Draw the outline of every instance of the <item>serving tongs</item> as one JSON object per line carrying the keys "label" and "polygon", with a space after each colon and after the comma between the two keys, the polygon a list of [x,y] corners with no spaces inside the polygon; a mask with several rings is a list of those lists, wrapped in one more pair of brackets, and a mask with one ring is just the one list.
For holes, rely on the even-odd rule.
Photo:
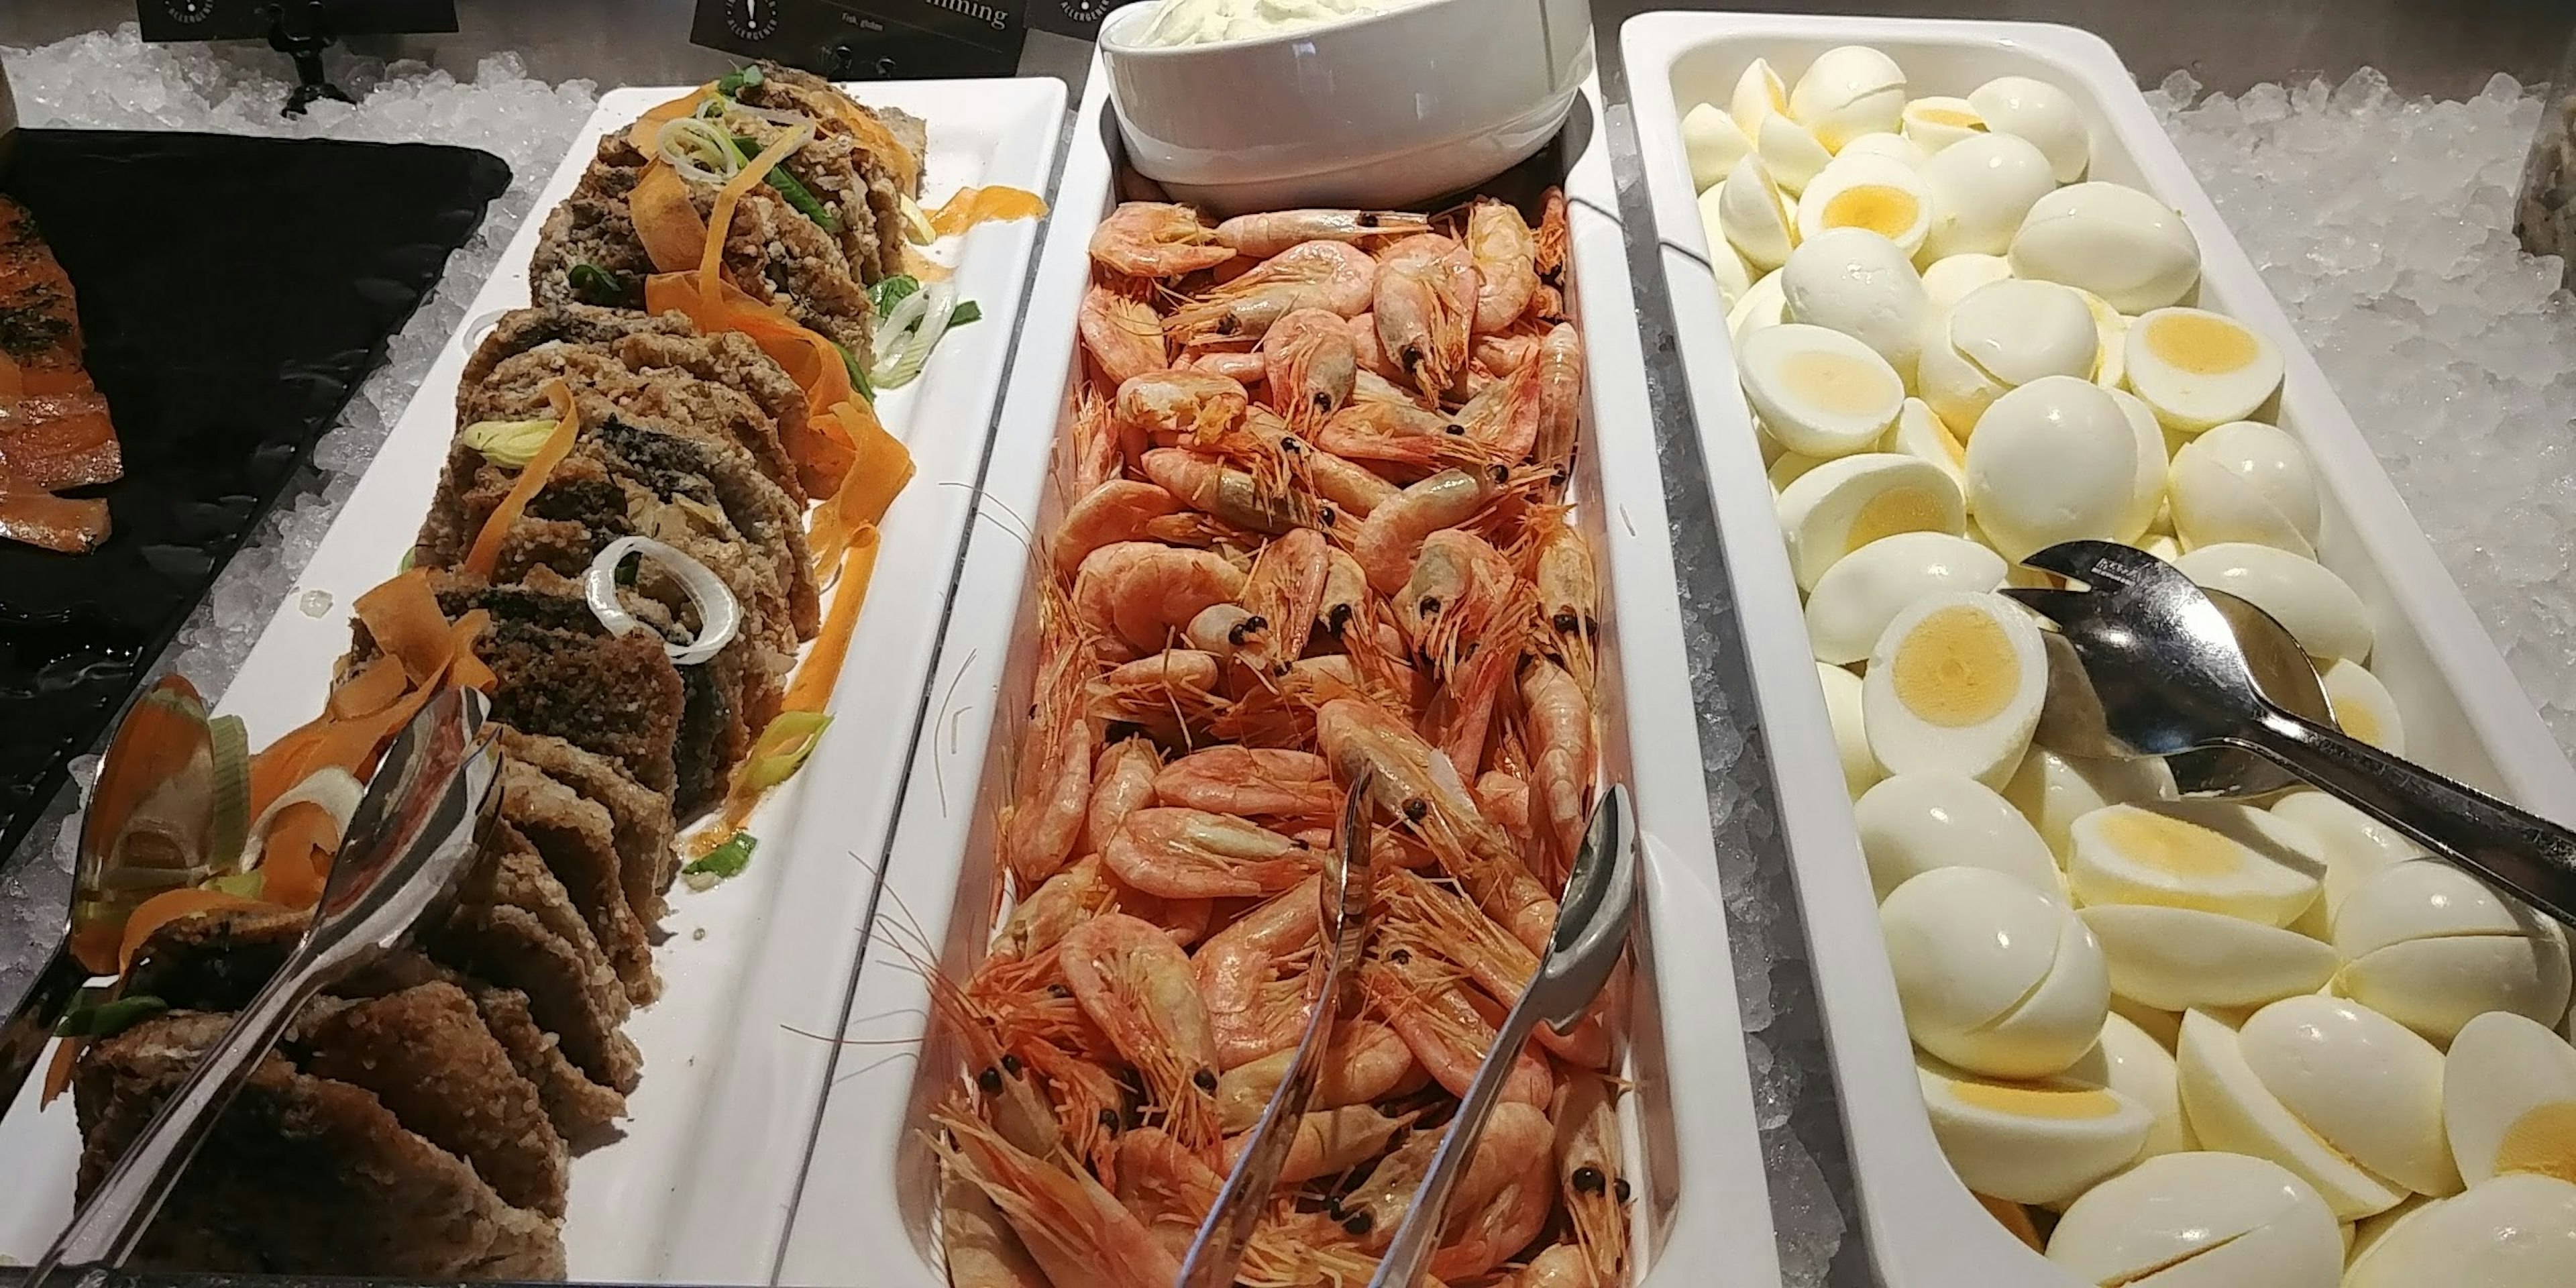
{"label": "serving tongs", "polygon": [[2523,898],[2560,921],[2576,925],[2576,834],[2480,791],[2343,734],[2326,721],[2285,708],[2282,683],[2263,684],[2225,610],[2178,569],[2140,550],[2108,542],[2078,540],[2042,549],[2023,563],[2071,579],[2088,589],[2007,588],[2002,592],[2053,624],[2079,666],[2050,675],[2051,733],[2066,754],[2120,757],[2166,756],[2208,749],[2238,749],[2256,755],[2384,822],[2438,855]]}
{"label": "serving tongs", "polygon": [[443,915],[499,804],[499,752],[482,693],[451,687],[431,698],[393,743],[367,787],[304,934],[268,984],[248,1003],[130,1146],[21,1286],[36,1288],[58,1267],[112,1267],[129,1255],[225,1107],[307,1001],[333,983],[401,948],[420,923]]}
{"label": "serving tongs", "polygon": [[1463,1173],[1517,1058],[1542,1019],[1562,1035],[1578,1023],[1607,982],[1624,950],[1636,896],[1636,833],[1632,808],[1624,785],[1612,785],[1597,804],[1570,873],[1555,925],[1536,972],[1500,1025],[1493,1043],[1466,1089],[1406,1213],[1369,1283],[1369,1288],[1415,1288],[1439,1243],[1451,1192]]}
{"label": "serving tongs", "polygon": [[1341,819],[1337,864],[1320,887],[1321,940],[1326,946],[1320,992],[1289,1067],[1193,1241],[1176,1280],[1176,1288],[1226,1288],[1234,1283],[1243,1255],[1285,1163],[1324,1066],[1331,1037],[1351,997],[1374,898],[1370,867],[1372,823],[1369,800],[1376,772],[1363,768],[1350,784]]}

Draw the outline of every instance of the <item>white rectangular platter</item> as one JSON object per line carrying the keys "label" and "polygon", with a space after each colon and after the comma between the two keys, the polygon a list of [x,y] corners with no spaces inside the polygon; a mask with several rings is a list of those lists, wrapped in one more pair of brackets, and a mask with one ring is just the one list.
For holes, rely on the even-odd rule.
{"label": "white rectangular platter", "polygon": [[[1113,205],[1119,165],[1103,115],[1107,78],[1096,69],[1076,129],[984,495],[933,688],[936,706],[916,752],[876,925],[864,954],[843,1046],[781,1267],[782,1283],[849,1283],[860,1265],[871,1288],[930,1288],[947,1283],[935,1242],[936,1167],[916,1128],[958,1061],[930,1032],[926,970],[962,976],[984,953],[994,883],[992,830],[1035,663],[1029,532],[1049,529],[1067,499],[1051,494],[1049,473],[1076,379],[1076,310],[1088,280],[1090,228]],[[1587,86],[1560,144],[1570,202],[1574,278],[1590,366],[1575,493],[1580,520],[1606,565],[1602,744],[1606,775],[1632,785],[1644,839],[1638,987],[1631,1017],[1627,1143],[1640,1283],[1772,1286],[1779,1278],[1705,799],[1660,479],[1598,90]]]}
{"label": "white rectangular platter", "polygon": [[[885,517],[877,569],[832,709],[835,719],[801,773],[763,805],[748,827],[762,842],[746,872],[704,893],[676,890],[657,961],[666,992],[627,1025],[646,1062],[622,1135],[576,1158],[564,1231],[570,1275],[585,1280],[763,1283],[771,1276],[833,1053],[818,1035],[836,1031],[919,718],[938,631],[1008,362],[1040,225],[1026,220],[983,225],[933,253],[953,266],[961,298],[980,302],[983,321],[951,332],[915,383],[880,396],[880,418],[910,448],[918,473]],[[454,389],[486,319],[529,303],[527,268],[545,216],[574,189],[601,138],[685,89],[622,88],[605,95],[439,360],[224,697],[220,709],[243,716],[256,748],[319,711],[335,660],[349,647],[348,606],[398,568],[430,503],[454,430]],[[881,82],[852,90],[864,103],[901,109],[928,122],[924,204],[932,208],[958,187],[999,184],[1046,193],[1062,126],[1066,89],[1054,79]],[[68,1097],[39,1114],[32,1083],[0,1127],[12,1182],[0,1196],[0,1254],[31,1262],[68,1218],[78,1138]],[[315,591],[328,598],[328,610],[310,615],[298,606]]]}
{"label": "white rectangular platter", "polygon": [[2398,702],[2412,757],[2543,812],[2562,815],[2576,799],[2576,777],[2353,423],[2108,45],[2080,29],[2040,24],[1669,12],[1641,15],[1623,27],[1621,43],[1680,346],[1774,772],[1797,892],[1808,933],[1872,1260],[1881,1283],[1969,1288],[2072,1284],[1985,1214],[1946,1164],[1929,1128],[1785,548],[1753,425],[1741,396],[1679,127],[1680,114],[1703,100],[1721,103],[1755,56],[1794,69],[1831,46],[1862,43],[1888,52],[1907,72],[1913,94],[1962,95],[1996,75],[2026,75],[2064,88],[2081,107],[2091,132],[2092,177],[2138,186],[2179,211],[2202,248],[2201,304],[2236,317],[2280,346],[2287,368],[2280,423],[2305,444],[2324,493],[2320,559],[2359,592],[2378,637],[2371,664]]}

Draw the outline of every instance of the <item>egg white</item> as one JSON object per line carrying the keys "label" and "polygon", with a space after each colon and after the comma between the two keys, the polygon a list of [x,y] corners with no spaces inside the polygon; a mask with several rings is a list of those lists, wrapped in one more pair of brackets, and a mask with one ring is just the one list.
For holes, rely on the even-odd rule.
{"label": "egg white", "polygon": [[2375,635],[2360,597],[2337,575],[2311,559],[2273,547],[2239,542],[2206,545],[2186,552],[2174,565],[2199,586],[2230,592],[2262,609],[2293,635],[2307,652],[2318,659],[2367,661]]}
{"label": "egg white", "polygon": [[2046,693],[2047,665],[2039,629],[2024,609],[1994,594],[1946,592],[1918,599],[1893,618],[1873,648],[1863,685],[1871,747],[1879,762],[1894,772],[1956,772],[1998,788],[2010,778],[2028,747]]}
{"label": "egg white", "polygon": [[1981,286],[1953,305],[1933,326],[1918,362],[1917,384],[1921,397],[1946,424],[1973,427],[1995,400],[2012,389],[2052,374],[2090,380],[2096,359],[2095,331],[2080,299],[2069,289],[2055,284],[2006,279]]}
{"label": "egg white", "polygon": [[2576,1183],[2539,1175],[2507,1175],[2490,1180],[2457,1197],[2427,1204],[2396,1223],[2349,1266],[2342,1288],[2423,1288],[2427,1285],[2457,1284],[2491,1288],[2564,1288],[2569,1267],[2576,1264]]}
{"label": "egg white", "polygon": [[1718,222],[1725,239],[1753,269],[1765,271],[1777,268],[1786,260],[1794,244],[1794,229],[1778,183],[1759,158],[1749,155],[1739,160],[1722,183]]}
{"label": "egg white", "polygon": [[1965,253],[2005,254],[2032,208],[2057,188],[2046,159],[2029,141],[2010,134],[1977,134],[1940,149],[1922,166],[1922,177],[1934,196],[1935,218],[1926,246],[1931,256],[1944,257]]}
{"label": "egg white", "polygon": [[1942,469],[1965,493],[1965,444],[1920,398],[1908,398],[1902,405],[1895,425],[1882,440],[1880,450],[1904,453],[1927,461]]}
{"label": "egg white", "polygon": [[2444,1055],[2426,1040],[2394,1021],[2348,999],[2304,994],[2269,1004],[2239,1027],[2239,1045],[2250,1069],[2303,1126],[2362,1168],[2414,1192],[2448,1196],[2464,1187],[2451,1155],[2442,1120]]}
{"label": "egg white", "polygon": [[1928,1059],[1918,1059],[1918,1076],[1934,1135],[1954,1171],[1974,1192],[2012,1203],[2058,1204],[2076,1197],[2132,1160],[2153,1123],[2148,1110],[2116,1091],[2069,1084],[1990,1081]]}
{"label": "egg white", "polygon": [[1702,102],[1683,115],[1680,128],[1686,154],[1693,173],[1695,188],[1703,192],[1721,182],[1741,159],[1753,151],[1753,143],[1727,112],[1711,103]]}
{"label": "egg white", "polygon": [[2093,292],[2122,314],[2134,315],[2182,302],[2199,282],[2199,245],[2176,212],[2138,189],[2105,182],[2085,182],[2056,190],[2034,201],[2006,252],[2016,276],[2057,282]]}
{"label": "egg white", "polygon": [[2296,844],[2283,834],[2297,826],[2254,807],[2230,801],[2192,800],[2106,807],[2077,819],[2071,829],[2067,873],[2075,896],[2086,905],[2131,904],[2198,909],[2278,927],[2289,925],[2317,899],[2322,885],[2302,847],[2316,844],[2302,835]]}
{"label": "egg white", "polygon": [[1953,591],[1991,591],[2001,584],[2004,566],[1999,556],[1965,537],[1930,530],[1894,534],[1869,543],[1831,564],[1813,585],[1805,610],[1812,651],[1819,661],[1843,665],[1865,660],[1888,624],[1907,607],[1927,595]]}
{"label": "egg white", "polygon": [[2005,873],[1982,867],[1954,866],[1925,871],[1892,890],[1880,907],[1881,926],[1909,1034],[1920,1048],[1958,1068],[1991,1077],[2019,1079],[2050,1077],[2067,1069],[2095,1045],[2108,1008],[2109,980],[2093,938],[2056,897]]}
{"label": "egg white", "polygon": [[2073,183],[2082,177],[2090,162],[2089,134],[2079,107],[2070,95],[2053,85],[2029,77],[2005,76],[1987,82],[1967,96],[1970,105],[1991,132],[2015,135],[2028,139],[2048,157],[2056,182]]}
{"label": "egg white", "polygon": [[1871,452],[1830,460],[1801,475],[1781,489],[1778,506],[1794,570],[1803,589],[1812,591],[1829,569],[1849,555],[1881,539],[1904,532],[1936,532],[1957,536],[1965,524],[1958,488],[1938,468],[1908,455]]}
{"label": "egg white", "polygon": [[1930,315],[1929,299],[1908,254],[1887,238],[1860,227],[1832,228],[1800,242],[1783,267],[1783,287],[1789,319],[1844,332],[1877,351],[1903,379],[1911,380]]}
{"label": "egg white", "polygon": [[2067,1209],[2051,1237],[2047,1258],[2080,1282],[2090,1284],[2192,1285],[2196,1288],[2335,1288],[2342,1269],[2342,1243],[2335,1218],[2311,1186],[2276,1163],[2242,1154],[2187,1152],[2152,1158],[2090,1190]]}
{"label": "egg white", "polygon": [[2151,407],[2165,425],[2185,433],[2197,433],[2220,424],[2248,419],[2273,401],[2285,377],[2282,355],[2269,339],[2234,319],[2200,308],[2167,307],[2146,312],[2130,323],[2123,343],[2127,386]]}
{"label": "egg white", "polygon": [[1872,449],[1895,422],[1905,397],[1901,377],[1877,352],[1847,335],[1800,321],[1758,328],[1738,339],[1737,365],[1740,385],[1753,411],[1776,440],[1791,451],[1822,458],[1846,456]]}
{"label": "egg white", "polygon": [[2453,1040],[2441,1072],[2442,1113],[2449,1149],[2460,1178],[2470,1185],[2481,1184],[2501,1173],[2529,1172],[2576,1180],[2576,1048],[2550,1029],[2521,1016],[2499,1011],[2485,1013],[2468,1022]]}
{"label": "egg white", "polygon": [[1876,784],[1855,803],[1855,818],[1874,890],[1881,900],[1911,878],[1942,867],[1973,866],[1996,870],[2053,899],[2063,898],[2056,865],[2045,843],[2021,815],[1991,789],[1968,778],[1945,774],[1913,773],[1890,776]]}
{"label": "egg white", "polygon": [[2185,1015],[2177,1055],[2178,1083],[2185,1114],[2206,1148],[2261,1157],[2279,1164],[2312,1186],[2340,1222],[2354,1220],[2394,1207],[2409,1191],[2345,1157],[2309,1130],[2268,1087],[2248,1059],[2237,1032],[2201,1010]]}
{"label": "egg white", "polygon": [[2015,562],[2048,545],[2083,538],[2117,540],[2123,537],[2136,478],[2138,452],[2133,431],[2114,400],[2100,387],[2071,376],[2046,376],[2004,393],[1989,406],[1967,438],[1968,502],[1981,529],[2006,559]]}
{"label": "egg white", "polygon": [[1901,134],[1928,154],[1934,154],[1954,144],[1986,132],[1986,125],[1966,98],[1947,96],[1923,96],[1910,101],[1901,112]]}
{"label": "egg white", "polygon": [[2348,734],[2393,755],[2404,756],[2406,744],[2402,719],[2392,695],[2375,675],[2360,663],[2340,658],[2322,671],[2322,684],[2338,725]]}
{"label": "egg white", "polygon": [[2201,910],[2142,905],[2084,907],[2079,913],[2100,943],[2118,995],[2163,1011],[2257,1006],[2322,987],[2336,972],[2336,953],[2331,946],[2291,931]]}

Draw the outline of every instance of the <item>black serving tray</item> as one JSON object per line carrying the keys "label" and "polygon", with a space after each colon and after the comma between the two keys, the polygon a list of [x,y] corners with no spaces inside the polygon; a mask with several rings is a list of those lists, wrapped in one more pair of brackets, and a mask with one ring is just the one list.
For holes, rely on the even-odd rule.
{"label": "black serving tray", "polygon": [[511,179],[506,163],[478,150],[445,146],[251,138],[193,133],[20,129],[0,144],[0,190],[28,207],[75,287],[91,377],[108,400],[123,450],[124,478],[88,493],[108,499],[114,531],[98,550],[73,557],[0,542],[0,867],[60,787],[68,759],[90,749],[238,548],[298,476],[359,385]]}

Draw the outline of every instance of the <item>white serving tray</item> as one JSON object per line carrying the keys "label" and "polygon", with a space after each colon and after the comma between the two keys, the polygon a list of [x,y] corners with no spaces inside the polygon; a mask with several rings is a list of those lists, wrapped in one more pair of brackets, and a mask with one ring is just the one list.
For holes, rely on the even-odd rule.
{"label": "white serving tray", "polygon": [[2092,130],[2093,177],[2140,186],[2179,210],[2203,249],[2200,303],[2236,317],[2276,341],[2287,360],[2281,424],[2301,437],[2324,487],[2320,557],[2362,596],[2378,638],[2371,665],[2398,701],[2413,757],[2556,817],[2576,803],[2576,776],[2395,491],[2380,464],[2107,44],[2074,27],[2016,23],[1665,12],[1640,15],[1622,28],[1621,43],[1682,355],[1768,743],[1876,1273],[1883,1284],[1994,1287],[2072,1283],[1987,1217],[1950,1170],[1929,1129],[1801,613],[1752,424],[1742,401],[1679,129],[1679,114],[1702,100],[1724,103],[1742,69],[1757,55],[1793,70],[1834,45],[1865,44],[1888,51],[1909,74],[1912,93],[1962,95],[1994,76],[2020,73],[2055,84],[2074,95]]}
{"label": "white serving tray", "polygon": [[[937,1173],[916,1129],[956,1062],[953,1051],[921,1049],[929,1019],[924,969],[961,974],[980,958],[990,923],[992,823],[1034,664],[1027,533],[1052,522],[1065,500],[1050,494],[1050,468],[1077,372],[1075,314],[1087,281],[1090,222],[1111,208],[1117,163],[1103,118],[1107,77],[1095,69],[1077,126],[973,540],[937,671],[935,712],[916,754],[876,927],[864,956],[845,1040],[778,1277],[791,1285],[866,1281],[873,1288],[937,1288],[947,1282],[932,1233]],[[1774,1286],[1779,1277],[1709,825],[1652,424],[1597,87],[1588,84],[1576,110],[1568,177],[1577,295],[1590,356],[1585,446],[1576,469],[1578,511],[1607,566],[1603,751],[1607,773],[1633,785],[1645,842],[1638,998],[1634,1016],[1628,1155],[1642,1283]]]}
{"label": "white serving tray", "polygon": [[[876,883],[875,860],[890,829],[957,557],[1040,230],[1029,221],[984,225],[935,252],[954,264],[960,297],[980,301],[984,320],[951,333],[916,382],[879,399],[882,421],[910,447],[918,472],[886,516],[874,579],[831,710],[836,718],[799,776],[764,804],[748,826],[762,842],[746,872],[703,894],[677,889],[656,961],[666,992],[627,1023],[646,1061],[622,1136],[575,1159],[563,1239],[574,1279],[759,1284],[770,1276],[833,1053],[817,1035],[835,1031]],[[220,707],[245,719],[256,748],[319,711],[334,662],[348,648],[350,604],[396,570],[427,510],[454,431],[453,392],[485,320],[530,300],[526,270],[545,217],[579,181],[600,137],[685,89],[624,88],[605,94],[474,305],[244,665]],[[927,205],[959,187],[996,183],[1046,193],[1063,119],[1065,86],[1054,79],[889,82],[853,87],[861,101],[910,111],[928,122]],[[0,1127],[10,1184],[0,1188],[0,1254],[32,1262],[68,1218],[78,1141],[69,1096],[38,1114],[33,1081]],[[330,601],[317,615],[299,607],[315,591]]]}

